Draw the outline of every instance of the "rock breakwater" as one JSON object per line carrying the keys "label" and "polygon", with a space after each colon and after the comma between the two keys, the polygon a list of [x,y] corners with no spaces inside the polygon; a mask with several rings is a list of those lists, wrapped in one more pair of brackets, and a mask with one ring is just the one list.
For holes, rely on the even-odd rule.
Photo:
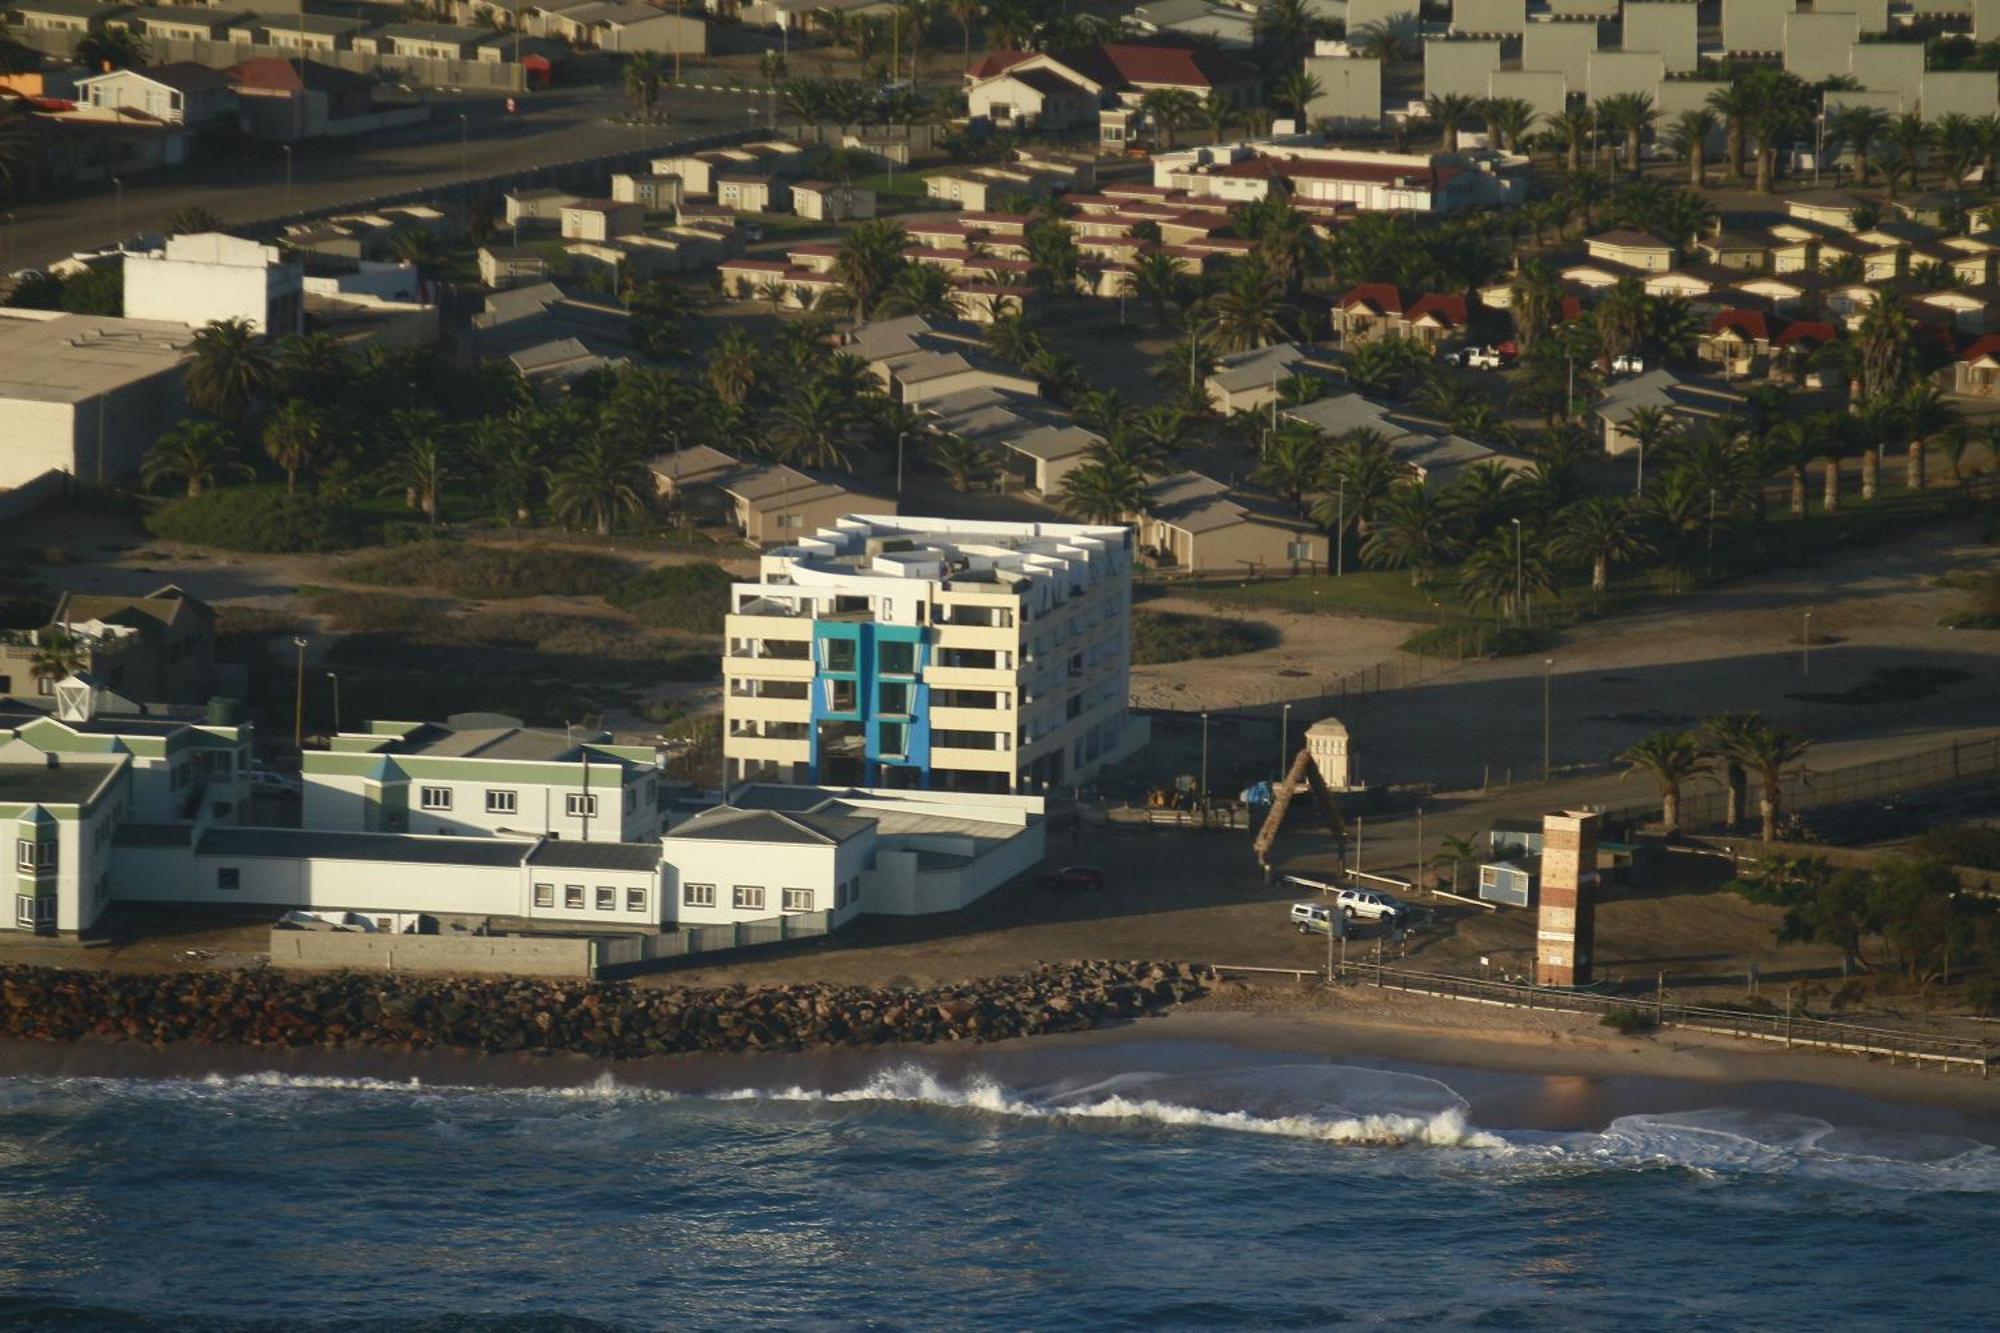
{"label": "rock breakwater", "polygon": [[1044,966],[1032,972],[925,989],[874,988],[820,984],[710,990],[652,989],[627,984],[454,978],[351,973],[300,975],[268,970],[146,975],[14,966],[0,967],[0,1038],[68,1042],[91,1038],[157,1044],[197,1042],[250,1047],[564,1052],[611,1059],[694,1052],[748,1052],[891,1043],[978,1042],[1085,1029],[1163,1011],[1206,991],[1207,971],[1185,963],[1088,961]]}

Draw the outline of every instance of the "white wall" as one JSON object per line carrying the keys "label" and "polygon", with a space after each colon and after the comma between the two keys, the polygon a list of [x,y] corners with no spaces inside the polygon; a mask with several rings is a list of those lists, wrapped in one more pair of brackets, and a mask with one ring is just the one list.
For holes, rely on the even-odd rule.
{"label": "white wall", "polygon": [[248,321],[255,331],[275,336],[296,332],[301,327],[303,278],[301,266],[283,261],[276,248],[214,233],[170,237],[163,251],[125,255],[125,317],[178,321],[197,328],[220,320],[237,319]]}
{"label": "white wall", "polygon": [[[855,876],[874,848],[874,835],[865,833],[838,847],[824,844],[770,844],[668,836],[663,843],[668,866],[663,877],[669,904],[665,918],[685,927],[754,920],[782,915],[782,888],[805,888],[814,891],[814,910],[833,910],[833,887],[842,875]],[[765,889],[763,907],[738,910],[732,906],[736,885],[754,885]],[[687,905],[684,889],[690,883],[715,885],[715,904],[711,907]]]}

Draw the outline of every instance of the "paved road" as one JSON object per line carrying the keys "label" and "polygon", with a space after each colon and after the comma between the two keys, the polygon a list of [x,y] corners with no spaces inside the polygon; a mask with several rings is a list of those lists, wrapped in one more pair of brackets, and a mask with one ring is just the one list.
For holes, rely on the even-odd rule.
{"label": "paved road", "polygon": [[233,224],[431,185],[444,189],[461,180],[666,142],[673,138],[761,124],[766,101],[738,94],[674,93],[667,98],[668,125],[643,129],[614,124],[607,118],[625,106],[614,88],[581,87],[528,96],[514,115],[506,113],[503,96],[438,96],[432,122],[350,143],[307,142],[296,148],[291,188],[286,187],[285,155],[279,145],[260,145],[243,156],[185,171],[164,171],[128,179],[121,195],[108,185],[82,195],[15,206],[13,224],[0,227],[0,271],[40,266],[73,252],[111,243],[119,237],[155,230],[176,211],[193,204],[206,207]]}

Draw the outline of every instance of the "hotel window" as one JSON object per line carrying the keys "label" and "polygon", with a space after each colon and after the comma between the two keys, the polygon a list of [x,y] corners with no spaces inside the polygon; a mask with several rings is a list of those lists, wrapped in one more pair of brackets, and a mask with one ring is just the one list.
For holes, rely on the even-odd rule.
{"label": "hotel window", "polygon": [[34,924],[36,912],[36,899],[31,896],[19,896],[17,900],[17,924],[30,925]]}
{"label": "hotel window", "polygon": [[422,786],[420,790],[420,809],[433,811],[452,809],[452,793],[450,788],[435,786]]}
{"label": "hotel window", "polygon": [[647,909],[647,890],[643,888],[629,887],[625,890],[626,908],[630,912],[644,913]]}
{"label": "hotel window", "polygon": [[485,794],[486,813],[512,815],[518,812],[517,794],[514,790],[488,789]]}
{"label": "hotel window", "polygon": [[611,886],[597,886],[595,893],[595,910],[602,911],[616,911],[616,889]]}
{"label": "hotel window", "polygon": [[737,910],[763,910],[765,905],[765,889],[761,886],[737,885],[733,887],[732,905]]}
{"label": "hotel window", "polygon": [[717,887],[711,883],[688,883],[683,886],[683,902],[686,907],[715,907],[717,898]]}
{"label": "hotel window", "polygon": [[553,908],[554,902],[554,887],[552,883],[535,883],[534,888],[534,906],[538,908]]}
{"label": "hotel window", "polygon": [[814,895],[812,889],[786,888],[782,890],[782,902],[784,911],[809,912],[813,910]]}
{"label": "hotel window", "polygon": [[569,910],[583,910],[585,906],[585,889],[583,885],[565,885],[565,908]]}
{"label": "hotel window", "polygon": [[217,871],[217,882],[216,886],[219,891],[240,891],[240,868],[230,867],[220,867]]}
{"label": "hotel window", "polygon": [[588,796],[578,793],[571,793],[566,796],[566,811],[571,818],[584,817],[595,817],[597,813],[597,798],[594,794]]}
{"label": "hotel window", "polygon": [[38,871],[46,873],[55,870],[58,860],[57,844],[52,841],[37,841],[22,839],[17,841],[17,868],[23,871],[33,872]]}

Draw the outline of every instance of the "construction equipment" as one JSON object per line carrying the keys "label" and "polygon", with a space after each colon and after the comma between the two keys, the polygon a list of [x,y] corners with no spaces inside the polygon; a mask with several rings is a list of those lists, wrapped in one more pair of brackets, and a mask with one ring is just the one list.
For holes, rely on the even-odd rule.
{"label": "construction equipment", "polygon": [[1271,872],[1269,855],[1292,800],[1302,781],[1309,787],[1333,836],[1343,869],[1345,848],[1347,837],[1343,819],[1309,749],[1302,746],[1283,780],[1275,787],[1272,803],[1263,825],[1252,845],[1260,869],[1267,877]]}

